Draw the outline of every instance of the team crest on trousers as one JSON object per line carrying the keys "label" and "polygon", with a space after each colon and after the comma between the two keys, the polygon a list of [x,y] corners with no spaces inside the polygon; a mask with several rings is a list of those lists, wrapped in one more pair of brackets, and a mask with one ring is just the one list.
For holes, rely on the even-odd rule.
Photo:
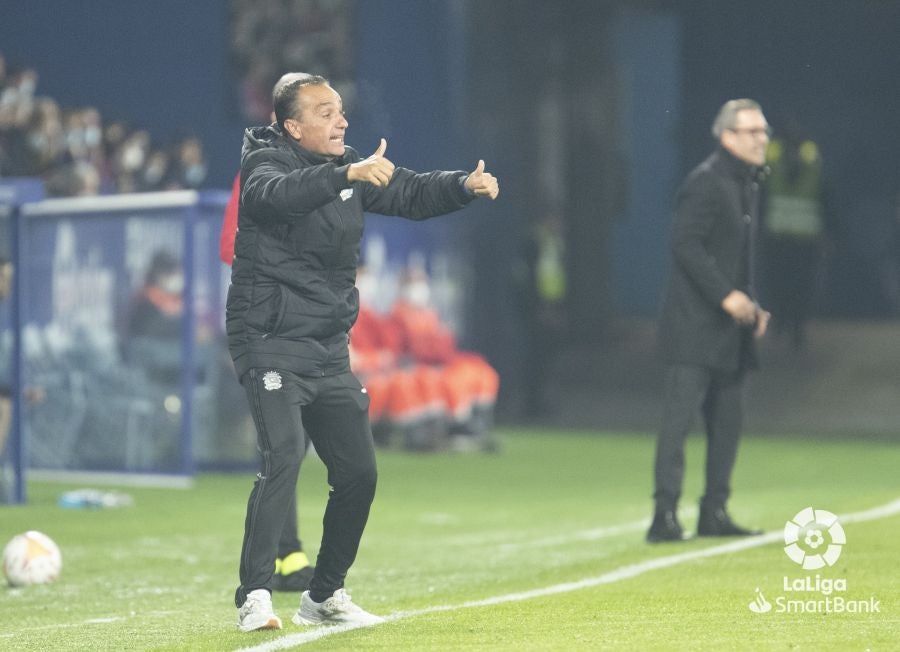
{"label": "team crest on trousers", "polygon": [[282,388],[282,376],[276,371],[267,371],[262,378],[265,390],[270,391],[277,390]]}

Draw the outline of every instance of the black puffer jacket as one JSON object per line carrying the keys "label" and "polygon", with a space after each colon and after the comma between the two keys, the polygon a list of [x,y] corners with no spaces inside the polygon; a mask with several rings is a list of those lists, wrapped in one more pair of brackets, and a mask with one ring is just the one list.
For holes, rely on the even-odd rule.
{"label": "black puffer jacket", "polygon": [[418,173],[397,167],[390,183],[384,189],[365,183],[347,183],[347,167],[362,157],[348,146],[342,158],[331,159],[306,151],[274,125],[245,131],[241,168],[241,194],[234,260],[226,310],[226,326],[230,351],[239,377],[252,367],[282,369],[309,376],[325,376],[349,370],[348,333],[358,314],[358,295],[354,285],[365,211],[420,220],[463,208],[472,198],[464,188],[465,171]]}

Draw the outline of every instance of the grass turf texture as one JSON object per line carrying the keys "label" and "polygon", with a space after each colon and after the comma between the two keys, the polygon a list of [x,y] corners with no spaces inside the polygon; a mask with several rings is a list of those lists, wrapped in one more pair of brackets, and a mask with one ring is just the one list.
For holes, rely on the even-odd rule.
{"label": "grass turf texture", "polygon": [[[379,452],[380,487],[358,559],[348,578],[348,588],[361,606],[379,615],[451,605],[598,576],[631,563],[720,545],[721,540],[701,539],[681,544],[646,545],[642,540],[649,515],[654,437],[642,434],[503,431],[501,455],[413,455],[395,451]],[[881,614],[753,614],[748,607],[758,586],[773,604],[777,596],[822,599],[819,594],[793,596],[782,591],[783,577],[816,576],[789,561],[778,542],[735,553],[699,559],[610,584],[529,600],[425,614],[370,628],[333,635],[302,646],[309,650],[736,649],[893,649],[900,640],[900,574],[895,568],[900,515],[844,526],[848,542],[836,566],[818,571],[822,577],[847,578],[846,598],[879,598]],[[202,475],[191,490],[124,489],[136,499],[134,507],[101,511],[64,510],[56,506],[57,496],[74,485],[30,483],[30,505],[0,508],[0,542],[27,528],[46,532],[62,547],[64,575],[55,585],[0,590],[0,650],[226,650],[261,644],[306,631],[288,622],[299,601],[297,594],[275,594],[274,603],[286,630],[245,634],[235,629],[236,610],[231,606],[246,499],[253,479],[248,475]],[[810,505],[842,514],[864,510],[900,498],[900,449],[888,442],[817,440],[745,438],[735,474],[732,511],[738,521],[776,531],[799,510]],[[310,458],[304,465],[300,486],[301,533],[312,558],[317,548],[327,487],[321,461]],[[693,530],[702,477],[703,440],[694,436],[689,443],[683,522]]]}

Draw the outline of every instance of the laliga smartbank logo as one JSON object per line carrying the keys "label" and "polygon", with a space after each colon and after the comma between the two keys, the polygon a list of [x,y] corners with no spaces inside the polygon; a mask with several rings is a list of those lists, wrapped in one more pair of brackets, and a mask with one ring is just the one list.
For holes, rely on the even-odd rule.
{"label": "laliga smartbank logo", "polygon": [[792,520],[786,522],[784,529],[785,552],[789,558],[807,570],[813,570],[833,565],[841,555],[842,548],[846,541],[845,533],[836,515],[829,511],[807,507],[796,514]]}
{"label": "laliga smartbank logo", "polygon": [[[847,578],[826,578],[817,573],[813,576],[808,574],[796,577],[784,576],[781,588],[785,595],[780,595],[769,601],[758,586],[755,591],[755,596],[748,606],[752,612],[760,614],[771,613],[815,613],[820,614],[843,613],[880,613],[880,601],[871,596],[867,599],[851,599],[844,596],[848,590]],[[843,528],[835,514],[826,510],[808,507],[799,511],[784,527],[784,553],[795,563],[807,571],[830,568],[837,562],[847,541]]]}

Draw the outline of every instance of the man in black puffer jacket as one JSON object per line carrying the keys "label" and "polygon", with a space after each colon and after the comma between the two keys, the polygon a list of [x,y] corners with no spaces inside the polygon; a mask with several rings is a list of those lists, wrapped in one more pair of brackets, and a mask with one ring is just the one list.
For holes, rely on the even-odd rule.
{"label": "man in black puffer jacket", "polygon": [[343,586],[347,572],[355,558],[374,495],[377,475],[366,391],[349,369],[348,333],[358,314],[358,294],[354,285],[365,211],[420,220],[461,209],[477,196],[497,197],[500,188],[481,160],[474,171],[417,173],[395,166],[385,157],[386,140],[366,159],[343,143],[347,125],[339,94],[321,77],[299,73],[281,77],[273,92],[275,124],[246,130],[241,161],[241,193],[231,286],[228,293],[226,323],[230,350],[238,376],[247,393],[258,436],[262,465],[248,503],[235,604],[239,609],[239,628],[244,631],[282,627],[272,609],[270,592],[278,539],[296,483],[307,434],[326,466],[331,490],[323,521],[323,534],[314,575],[293,619],[296,624],[340,623],[365,624],[381,620],[352,603]]}

